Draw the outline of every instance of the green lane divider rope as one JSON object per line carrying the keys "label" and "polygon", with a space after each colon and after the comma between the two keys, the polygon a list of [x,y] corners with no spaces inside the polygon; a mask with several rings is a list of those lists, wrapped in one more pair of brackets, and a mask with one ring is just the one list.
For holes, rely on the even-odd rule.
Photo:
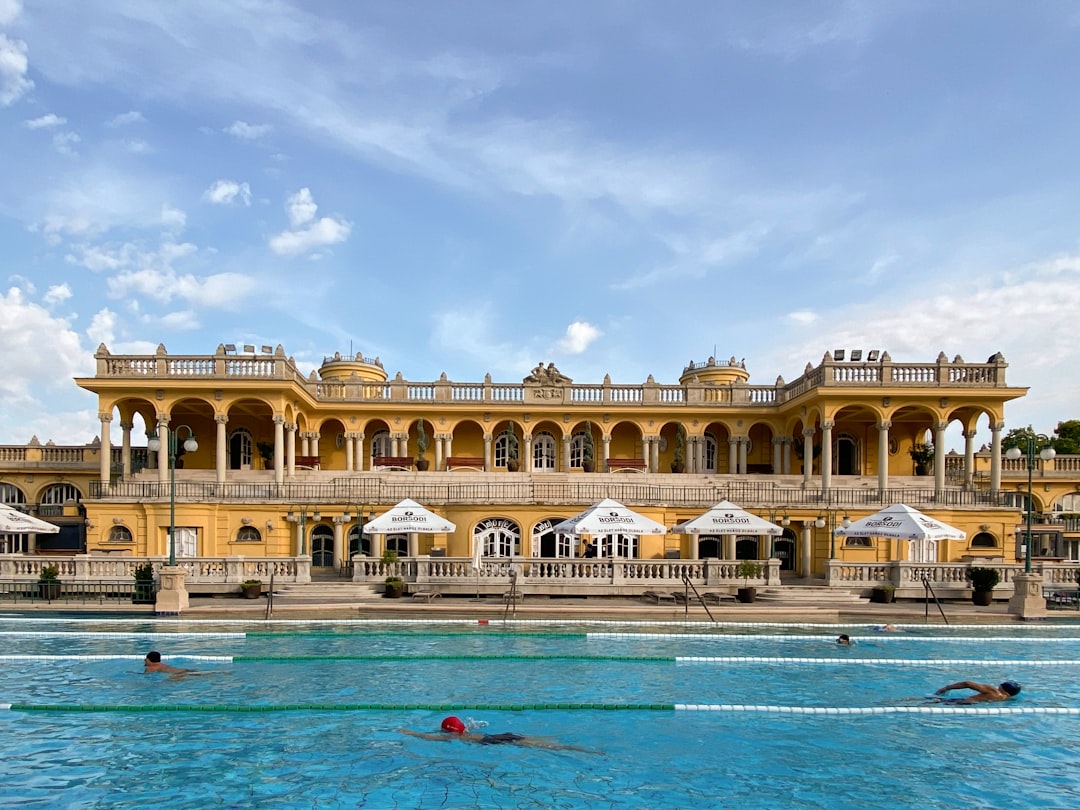
{"label": "green lane divider rope", "polygon": [[[247,638],[338,638],[342,637],[355,638],[366,638],[389,637],[410,639],[415,638],[475,638],[478,634],[459,631],[443,632],[415,632],[398,630],[373,632],[360,630],[356,632],[249,632],[245,634]],[[517,638],[587,638],[589,634],[584,632],[572,633],[524,632],[509,632],[496,627],[499,631],[498,636],[502,638],[510,637]]]}
{"label": "green lane divider rope", "polygon": [[666,663],[676,663],[676,657],[597,656],[593,655],[430,655],[426,656],[406,655],[312,655],[308,656],[232,656],[233,663],[251,662],[282,663],[333,661],[377,662],[410,661],[414,662],[431,661],[529,661],[539,660],[562,661],[588,661]]}
{"label": "green lane divider rope", "polygon": [[158,706],[102,704],[98,705],[39,704],[13,703],[6,706],[12,711],[66,713],[113,713],[118,712],[141,713],[185,712],[194,713],[260,713],[302,711],[510,711],[675,711],[675,704],[573,703],[497,704],[462,703],[424,704],[387,704],[377,703],[334,704],[226,705],[162,705]]}

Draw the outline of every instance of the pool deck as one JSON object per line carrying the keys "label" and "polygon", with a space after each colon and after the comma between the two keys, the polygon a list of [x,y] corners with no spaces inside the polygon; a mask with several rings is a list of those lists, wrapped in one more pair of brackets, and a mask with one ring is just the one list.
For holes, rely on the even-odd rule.
{"label": "pool deck", "polygon": [[[1008,603],[1003,601],[984,607],[960,601],[942,603],[946,621],[936,605],[913,600],[887,604],[865,603],[842,604],[805,602],[798,604],[727,603],[708,606],[664,603],[654,604],[634,598],[599,598],[557,599],[533,597],[510,607],[498,598],[441,598],[426,602],[409,598],[393,599],[375,597],[349,602],[275,602],[271,618],[289,620],[320,619],[444,619],[578,621],[710,622],[739,623],[781,623],[865,625],[895,624],[900,625],[989,624],[1026,623],[1008,612]],[[182,618],[206,620],[221,619],[266,619],[267,599],[218,598],[194,598]],[[69,603],[0,605],[0,614],[113,614],[153,616],[153,606],[91,603]],[[1053,623],[1080,622],[1080,612],[1072,610],[1051,610],[1045,620]]]}

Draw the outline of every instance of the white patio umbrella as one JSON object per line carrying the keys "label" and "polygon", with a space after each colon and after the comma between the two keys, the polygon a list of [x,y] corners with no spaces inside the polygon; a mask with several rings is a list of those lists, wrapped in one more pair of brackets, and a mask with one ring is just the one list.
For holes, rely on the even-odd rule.
{"label": "white patio umbrella", "polygon": [[52,523],[47,522],[21,512],[6,504],[0,504],[0,533],[11,534],[52,534],[59,533],[60,527]]}
{"label": "white patio umbrella", "polygon": [[701,515],[671,528],[673,533],[717,535],[765,535],[778,536],[784,534],[782,527],[753,514],[728,501],[722,501]]}
{"label": "white patio umbrella", "polygon": [[455,524],[425,508],[413,500],[407,499],[398,503],[388,511],[367,522],[362,529],[365,534],[428,533],[448,533],[456,530]]}
{"label": "white patio umbrella", "polygon": [[552,532],[577,535],[599,535],[618,534],[637,535],[666,534],[667,530],[664,525],[643,516],[611,499],[604,499],[577,515],[561,522],[552,527]]}
{"label": "white patio umbrella", "polygon": [[873,514],[855,521],[846,527],[840,526],[835,529],[836,536],[869,537],[876,537],[909,540],[962,540],[966,538],[965,532],[935,519],[913,508],[903,504],[897,504],[885,508]]}

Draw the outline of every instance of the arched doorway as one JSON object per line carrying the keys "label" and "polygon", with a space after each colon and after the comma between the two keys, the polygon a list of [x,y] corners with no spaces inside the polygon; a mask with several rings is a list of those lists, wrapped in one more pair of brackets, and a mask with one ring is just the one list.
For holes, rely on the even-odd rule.
{"label": "arched doorway", "polygon": [[858,475],[861,471],[859,461],[858,445],[856,437],[847,434],[841,434],[836,440],[836,475]]}
{"label": "arched doorway", "polygon": [[794,533],[789,529],[785,529],[783,535],[775,539],[773,545],[773,556],[780,560],[780,571],[795,571],[796,565],[796,539]]}
{"label": "arched doorway", "polygon": [[531,539],[531,557],[561,558],[576,557],[578,553],[578,540],[576,536],[569,534],[552,532],[552,527],[565,518],[556,517],[543,520],[534,526]]}
{"label": "arched doorway", "polygon": [[722,538],[717,536],[700,536],[698,539],[698,559],[722,559]]}
{"label": "arched doorway", "polygon": [[755,536],[737,536],[735,546],[735,558],[738,560],[748,559],[749,560],[757,560],[762,558],[759,555],[759,539]]}
{"label": "arched doorway", "polygon": [[474,527],[474,542],[479,541],[485,557],[513,557],[521,554],[520,543],[521,535],[520,528],[516,522],[501,518],[491,518],[481,521]]}
{"label": "arched doorway", "polygon": [[335,564],[335,553],[333,529],[325,524],[319,524],[312,529],[310,537],[310,551],[312,559],[312,568],[333,568]]}
{"label": "arched doorway", "polygon": [[250,469],[252,464],[253,442],[250,431],[246,428],[239,428],[232,432],[228,441],[229,454],[228,467],[232,470]]}

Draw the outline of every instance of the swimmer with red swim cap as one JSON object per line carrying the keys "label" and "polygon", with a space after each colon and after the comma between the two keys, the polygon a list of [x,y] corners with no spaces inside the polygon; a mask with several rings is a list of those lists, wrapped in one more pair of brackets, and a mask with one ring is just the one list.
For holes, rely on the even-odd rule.
{"label": "swimmer with red swim cap", "polygon": [[556,750],[568,750],[595,753],[582,748],[560,744],[539,738],[529,737],[509,732],[494,734],[485,734],[469,731],[467,724],[455,716],[448,716],[440,723],[441,733],[418,732],[406,729],[398,729],[401,733],[428,740],[441,741],[450,741],[458,739],[483,745],[510,744]]}

